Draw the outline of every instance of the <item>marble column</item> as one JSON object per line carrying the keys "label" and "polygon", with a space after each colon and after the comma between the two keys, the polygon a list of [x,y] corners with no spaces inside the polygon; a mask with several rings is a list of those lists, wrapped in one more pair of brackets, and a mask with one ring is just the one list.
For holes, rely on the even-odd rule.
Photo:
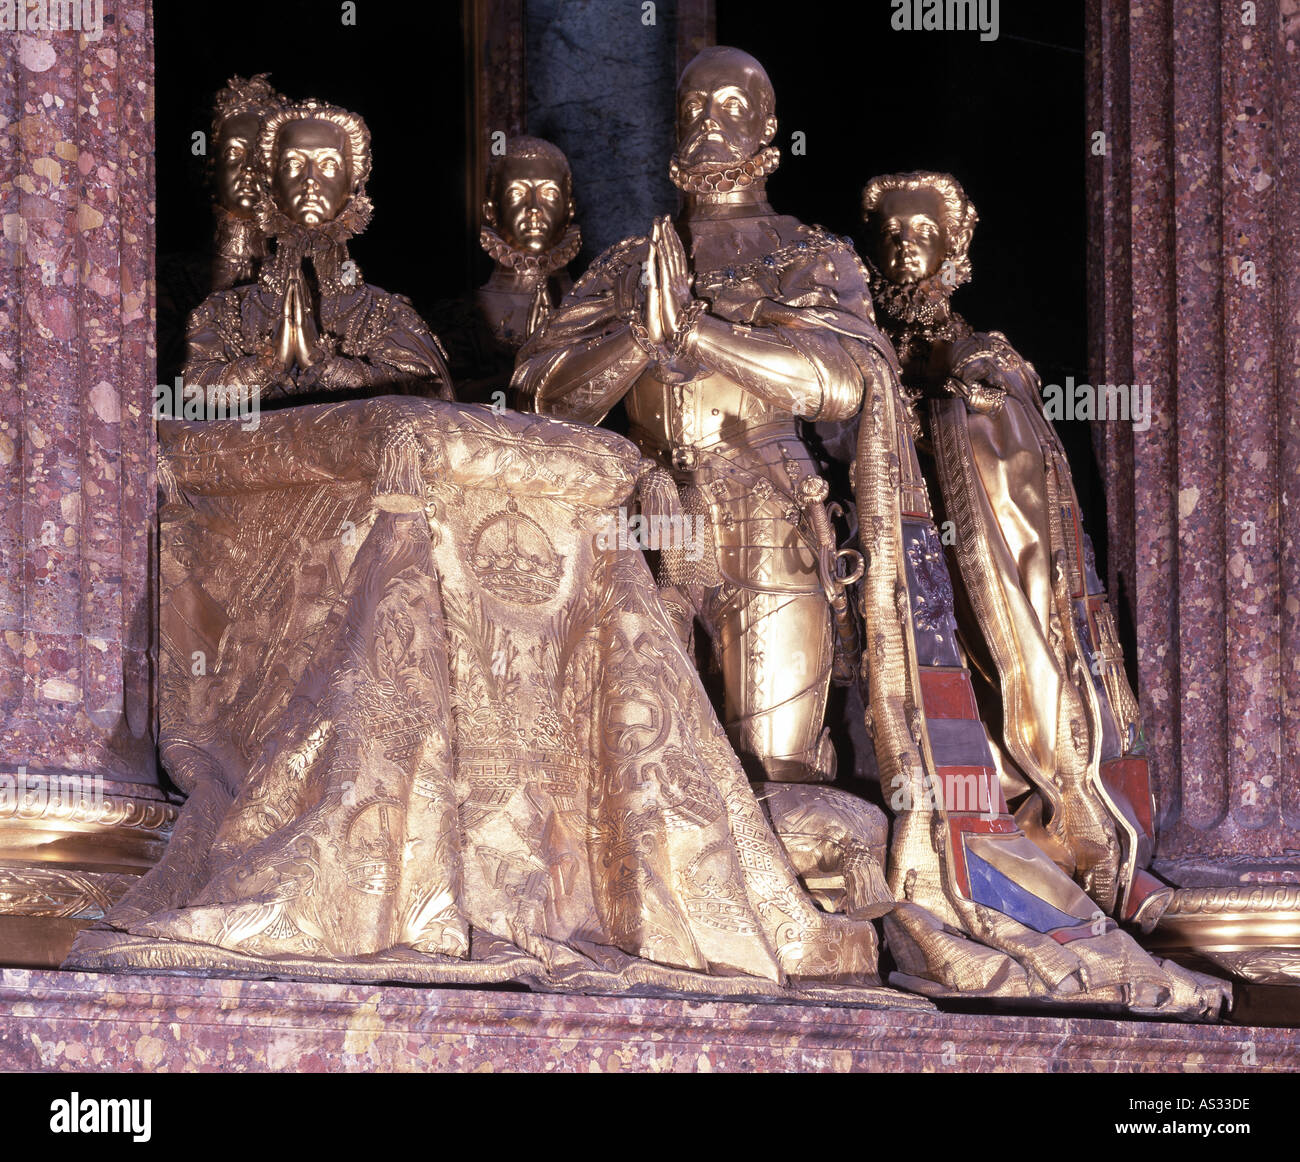
{"label": "marble column", "polygon": [[477,255],[481,207],[486,195],[486,174],[495,134],[502,133],[508,138],[525,133],[525,89],[524,0],[475,0],[468,6],[467,67],[474,87],[471,93],[473,131],[467,168],[467,203],[466,244]]}
{"label": "marble column", "polygon": [[[605,248],[648,229],[654,217],[676,209],[678,196],[668,177],[668,165],[675,146],[674,97],[677,77],[679,35],[702,40],[711,35],[702,5],[692,0],[660,0],[648,6],[640,0],[526,0],[527,130],[563,148],[570,162],[584,246],[574,270],[581,270]],[[686,20],[679,28],[679,6]]]}
{"label": "marble column", "polygon": [[0,267],[0,964],[55,962],[75,928],[93,920],[161,852],[174,812],[159,788],[153,733],[154,521],[153,83],[151,11],[145,0],[104,3],[102,35],[71,29],[0,32],[0,199],[4,233]]}
{"label": "marble column", "polygon": [[1138,6],[1115,0],[1088,0],[1089,147],[1091,362],[1093,383],[1152,385],[1154,415],[1147,432],[1119,422],[1098,423],[1096,441],[1109,491],[1110,590],[1127,605],[1137,642],[1137,675],[1156,783],[1159,832],[1156,868],[1182,887],[1163,929],[1170,946],[1187,944],[1250,980],[1300,980],[1300,454],[1300,7],[1295,0],[1150,0]]}

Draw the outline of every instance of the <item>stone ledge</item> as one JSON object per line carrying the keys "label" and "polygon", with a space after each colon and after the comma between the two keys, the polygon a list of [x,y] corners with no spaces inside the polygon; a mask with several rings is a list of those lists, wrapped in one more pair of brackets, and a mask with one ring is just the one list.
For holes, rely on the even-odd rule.
{"label": "stone ledge", "polygon": [[997,1016],[787,1004],[756,1004],[664,998],[532,994],[528,992],[313,984],[169,976],[137,976],[0,969],[0,1071],[182,1071],[625,1071],[1156,1072],[1292,1071],[1300,1068],[1300,1030],[1065,1017]]}

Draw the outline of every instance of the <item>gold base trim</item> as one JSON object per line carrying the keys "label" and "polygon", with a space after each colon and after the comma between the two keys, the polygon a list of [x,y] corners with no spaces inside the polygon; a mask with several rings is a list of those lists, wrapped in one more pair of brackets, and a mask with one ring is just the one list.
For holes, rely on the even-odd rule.
{"label": "gold base trim", "polygon": [[157,787],[113,780],[91,773],[71,771],[33,772],[21,766],[0,765],[0,965],[15,967],[57,967],[66,956],[77,933],[104,916],[142,875],[162,857],[179,811]]}
{"label": "gold base trim", "polygon": [[0,915],[31,918],[83,919],[89,921],[101,918],[125,893],[137,879],[137,875],[112,872],[100,872],[46,865],[19,865],[0,862]]}
{"label": "gold base trim", "polygon": [[1181,954],[1201,957],[1244,980],[1257,984],[1300,985],[1300,885],[1270,885],[1178,889],[1151,939],[1156,950],[1176,958]]}
{"label": "gold base trim", "polygon": [[[145,786],[111,781],[95,775],[76,772],[40,773],[0,766],[0,864],[72,866],[79,869],[140,875],[154,865],[162,854],[177,819],[178,806],[164,799],[161,791]],[[0,902],[0,915],[8,910]]]}

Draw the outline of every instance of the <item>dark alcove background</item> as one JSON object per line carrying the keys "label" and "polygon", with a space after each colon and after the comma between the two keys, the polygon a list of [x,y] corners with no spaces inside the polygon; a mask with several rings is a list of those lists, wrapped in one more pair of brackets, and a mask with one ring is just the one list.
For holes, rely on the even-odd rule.
{"label": "dark alcove background", "polygon": [[207,294],[213,223],[209,158],[192,154],[192,133],[210,135],[213,97],[230,76],[269,72],[272,84],[292,99],[314,97],[362,114],[370,128],[374,165],[367,189],[377,209],[369,229],[352,243],[352,252],[367,282],[410,297],[422,312],[433,299],[460,294],[467,282],[473,239],[467,237],[466,183],[467,91],[461,4],[445,0],[427,5],[359,2],[356,26],[344,25],[339,0],[226,0],[217,8],[170,2],[155,4],[156,134],[159,379],[168,382],[180,371],[185,315]]}

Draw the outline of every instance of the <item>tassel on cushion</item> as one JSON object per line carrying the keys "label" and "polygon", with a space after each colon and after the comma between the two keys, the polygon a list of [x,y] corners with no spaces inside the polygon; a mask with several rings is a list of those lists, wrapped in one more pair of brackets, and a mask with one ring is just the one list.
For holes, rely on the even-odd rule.
{"label": "tassel on cushion", "polygon": [[[682,517],[681,503],[677,485],[671,474],[653,462],[643,461],[637,487],[640,512],[647,522],[660,521],[660,528],[680,528]],[[661,587],[683,585],[687,579],[680,542],[673,541],[667,545],[660,545],[660,565],[658,582]]]}
{"label": "tassel on cushion", "polygon": [[400,426],[388,434],[380,452],[378,469],[373,488],[373,496],[376,506],[385,511],[403,513],[423,511],[426,500],[426,490],[423,472],[422,451],[418,438],[409,426]]}

